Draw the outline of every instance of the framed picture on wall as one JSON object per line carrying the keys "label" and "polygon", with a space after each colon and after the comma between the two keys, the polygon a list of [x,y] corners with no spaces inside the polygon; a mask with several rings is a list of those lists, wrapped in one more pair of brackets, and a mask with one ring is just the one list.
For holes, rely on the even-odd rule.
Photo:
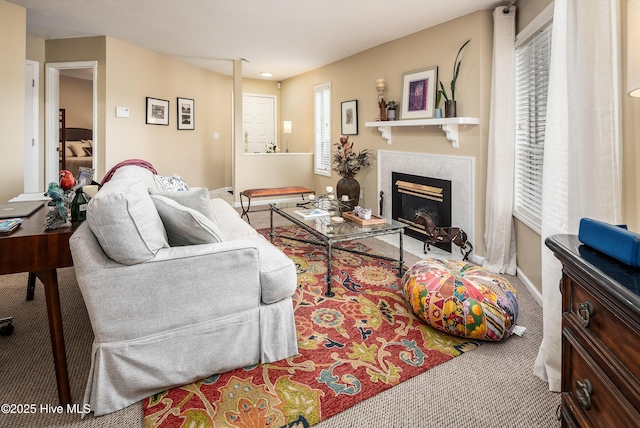
{"label": "framed picture on wall", "polygon": [[434,115],[435,102],[437,86],[437,66],[406,73],[403,76],[402,106],[401,119],[417,119],[432,118]]}
{"label": "framed picture on wall", "polygon": [[192,99],[177,97],[177,130],[195,130],[195,125],[194,121],[195,117],[194,106],[194,100]]}
{"label": "framed picture on wall", "polygon": [[352,100],[350,101],[346,101],[341,103],[341,135],[358,135],[358,123],[357,104],[357,100]]}
{"label": "framed picture on wall", "polygon": [[169,125],[169,101],[150,97],[146,97],[146,124],[163,125]]}

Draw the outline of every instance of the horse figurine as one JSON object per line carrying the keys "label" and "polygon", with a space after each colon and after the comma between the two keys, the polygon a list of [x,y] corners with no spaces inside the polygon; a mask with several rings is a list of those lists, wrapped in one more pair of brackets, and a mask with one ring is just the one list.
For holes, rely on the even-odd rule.
{"label": "horse figurine", "polygon": [[473,249],[472,245],[467,239],[467,234],[461,228],[455,227],[439,227],[428,213],[418,209],[415,213],[416,217],[414,222],[425,230],[427,238],[424,242],[423,250],[426,255],[430,249],[430,245],[434,245],[437,243],[449,243],[451,242],[460,247],[461,253],[463,257],[463,261],[467,261],[469,255]]}

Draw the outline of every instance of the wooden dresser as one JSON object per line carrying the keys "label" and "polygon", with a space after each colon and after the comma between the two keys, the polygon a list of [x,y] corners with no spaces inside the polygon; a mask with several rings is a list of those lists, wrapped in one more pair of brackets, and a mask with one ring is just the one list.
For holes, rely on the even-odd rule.
{"label": "wooden dresser", "polygon": [[553,235],[544,242],[563,264],[562,277],[560,284],[562,296],[562,427],[640,427],[640,269],[631,268],[580,243],[576,235]]}

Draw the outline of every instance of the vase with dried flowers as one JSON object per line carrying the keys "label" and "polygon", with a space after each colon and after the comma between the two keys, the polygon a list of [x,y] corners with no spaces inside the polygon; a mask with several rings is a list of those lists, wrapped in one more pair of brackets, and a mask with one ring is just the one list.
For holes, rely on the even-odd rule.
{"label": "vase with dried flowers", "polygon": [[365,149],[357,153],[353,151],[353,142],[349,141],[349,136],[341,137],[339,143],[334,144],[337,149],[333,156],[333,170],[337,172],[342,178],[337,182],[336,189],[336,194],[338,198],[344,202],[348,203],[351,209],[358,205],[360,192],[360,186],[358,182],[354,177],[358,171],[363,168],[369,166],[374,158],[374,155],[369,150]]}

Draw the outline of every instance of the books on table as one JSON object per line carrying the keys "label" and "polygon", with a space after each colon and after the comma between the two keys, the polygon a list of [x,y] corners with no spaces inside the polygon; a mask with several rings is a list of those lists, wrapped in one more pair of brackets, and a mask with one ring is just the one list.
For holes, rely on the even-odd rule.
{"label": "books on table", "polygon": [[298,216],[304,219],[309,219],[321,217],[325,216],[329,216],[331,214],[327,211],[322,209],[316,208],[312,208],[314,209],[308,209],[296,210],[295,213]]}
{"label": "books on table", "polygon": [[14,218],[10,219],[0,220],[0,234],[8,234],[12,232],[19,227],[23,220],[22,218]]}

